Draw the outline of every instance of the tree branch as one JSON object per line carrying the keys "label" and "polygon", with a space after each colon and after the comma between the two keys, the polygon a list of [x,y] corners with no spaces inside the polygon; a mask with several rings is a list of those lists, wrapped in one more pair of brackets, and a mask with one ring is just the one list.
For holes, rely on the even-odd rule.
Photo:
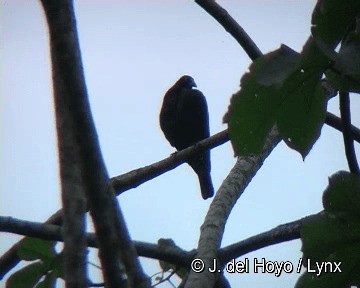
{"label": "tree branch", "polygon": [[267,231],[248,238],[239,242],[230,245],[223,248],[219,250],[219,258],[222,264],[224,264],[234,258],[240,257],[248,253],[258,250],[262,248],[292,240],[299,239],[301,229],[304,224],[312,221],[324,212],[320,212],[320,213],[307,216],[298,220],[280,225],[272,229]]}
{"label": "tree branch", "polygon": [[184,162],[189,158],[198,153],[207,149],[213,148],[223,144],[229,141],[227,129],[199,142],[192,146],[177,152],[176,152],[169,157],[155,163],[139,168],[118,176],[111,178],[110,180],[115,190],[117,195],[118,195],[132,188],[135,188],[144,183],[160,175],[177,167]]}
{"label": "tree branch", "polygon": [[[75,18],[73,6],[71,1],[46,2],[42,1],[43,6],[49,28],[54,96],[55,110],[56,128],[58,143],[63,213],[64,261],[64,270],[65,282],[67,287],[87,287],[87,260],[85,230],[86,196],[85,198],[86,184],[81,174],[82,167],[81,148],[78,143],[74,120],[68,99],[69,94],[72,98],[87,92],[86,90],[82,73],[82,67],[75,23]],[[69,62],[74,63],[73,67],[66,67]],[[69,74],[69,79],[64,78],[64,73]],[[69,87],[70,83],[74,88]]]}
{"label": "tree branch", "polygon": [[[220,249],[218,252],[218,258],[223,264],[232,259],[237,258],[249,253],[271,245],[277,244],[297,239],[300,237],[300,230],[302,226],[319,216],[322,212],[307,216],[298,220],[283,224],[271,229]],[[51,224],[46,224],[24,220],[17,219],[10,217],[0,216],[0,232],[6,232],[53,241],[63,241],[63,237],[60,226]],[[190,267],[191,262],[197,254],[197,250],[185,251],[178,247],[167,246],[166,249],[158,244],[146,243],[147,242],[133,241],[139,256],[165,261],[181,267]],[[94,233],[86,233],[88,247],[98,248]]]}
{"label": "tree branch", "polygon": [[209,208],[203,224],[201,227],[201,232],[198,244],[198,252],[197,257],[204,261],[206,269],[201,273],[190,272],[186,287],[205,287],[212,287],[218,278],[219,274],[209,272],[207,268],[212,267],[213,259],[217,258],[221,242],[227,219],[233,207],[245,189],[262,165],[264,161],[274,148],[281,140],[276,126],[274,126],[267,138],[261,153],[257,155],[245,157],[239,157],[235,165],[227,177],[223,182],[217,192]]}
{"label": "tree branch", "polygon": [[[81,97],[79,93],[87,93],[82,75],[82,67],[75,24],[75,17],[71,1],[59,1],[55,3],[49,1],[42,4],[47,16],[48,24],[50,32],[50,38],[52,62],[54,96],[56,125],[58,144],[61,186],[63,209],[63,227],[62,231],[64,239],[64,278],[67,287],[87,287],[87,261],[85,228],[86,199],[85,195],[86,185],[81,173],[83,164],[80,155],[81,148],[78,142],[75,128],[76,124],[67,103],[67,93],[73,97]],[[74,85],[79,87],[72,89],[68,87],[68,83],[61,73],[65,70],[60,66],[65,66],[70,62],[75,64],[65,72],[73,76]],[[48,16],[50,12],[53,16]]]}
{"label": "tree branch", "polygon": [[[325,122],[328,125],[336,129],[341,132],[345,131],[343,129],[342,122],[341,118],[340,118],[329,112],[327,112]],[[355,126],[351,125],[350,126],[350,131],[352,139],[353,139],[359,143],[360,143],[360,129]]]}
{"label": "tree branch", "polygon": [[[41,0],[44,9],[49,29],[53,79],[57,120],[58,139],[60,150],[60,156],[63,197],[63,202],[70,208],[73,204],[74,197],[69,196],[68,190],[81,187],[81,193],[85,191],[93,220],[99,247],[99,252],[103,275],[107,287],[141,287],[150,287],[150,282],[144,274],[139,262],[113,189],[109,182],[109,178],[103,161],[95,127],[90,110],[87,94],[75,21],[75,17],[71,0]],[[78,274],[72,275],[71,269],[83,269],[87,262],[82,259],[73,263],[72,257],[76,257],[76,246],[72,237],[71,242],[65,241],[75,247],[66,247],[68,260],[65,259],[66,285],[70,287],[77,287],[75,281]],[[79,228],[79,221],[70,220],[70,212],[79,209],[86,210],[84,206],[66,210],[65,219],[69,229]],[[120,258],[125,265],[127,278],[123,279]],[[82,287],[86,287],[86,280],[82,279],[78,285]],[[68,235],[78,231],[69,231]],[[86,253],[82,250],[81,255]],[[71,151],[72,147],[76,151]],[[86,275],[81,276],[86,279]]]}
{"label": "tree branch", "polygon": [[[176,153],[162,160],[144,167],[133,170],[124,174],[111,178],[110,180],[115,190],[117,195],[121,194],[129,189],[134,188],[178,166],[194,153],[198,153],[199,151],[195,152],[196,149],[200,149],[200,147],[207,148],[213,148],[229,141],[227,129],[201,141],[197,144]],[[18,242],[11,247],[0,259],[0,280],[14,267],[19,263],[20,259],[17,257],[16,252]],[[342,131],[341,119],[328,111],[327,113],[325,123],[330,126],[340,131]],[[62,221],[62,210],[59,210],[44,223],[61,225]],[[351,130],[352,136],[356,141],[360,143],[360,130],[351,124]]]}
{"label": "tree branch", "polygon": [[340,91],[339,96],[340,112],[341,116],[344,144],[345,148],[345,152],[349,167],[350,172],[360,177],[360,172],[358,163],[356,157],[354,142],[351,133],[351,122],[350,101],[349,92],[344,92]]}
{"label": "tree branch", "polygon": [[204,0],[195,0],[195,2],[211,15],[215,19],[220,23],[227,32],[231,34],[244,50],[253,61],[258,57],[262,56],[262,53],[243,28],[231,17],[227,11],[214,1]]}

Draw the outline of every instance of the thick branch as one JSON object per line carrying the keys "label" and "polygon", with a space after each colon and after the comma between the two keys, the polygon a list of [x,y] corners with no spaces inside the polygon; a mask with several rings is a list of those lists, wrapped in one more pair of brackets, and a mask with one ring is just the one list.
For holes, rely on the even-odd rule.
{"label": "thick branch", "polygon": [[246,157],[239,157],[235,165],[218,190],[210,206],[204,222],[201,228],[201,232],[198,247],[198,252],[197,257],[204,261],[206,269],[201,273],[190,272],[186,287],[212,287],[220,274],[210,273],[207,268],[212,267],[213,259],[217,257],[226,223],[232,209],[236,202],[242,194],[247,186],[260,168],[264,161],[274,148],[280,141],[280,137],[275,125],[269,134],[265,142],[262,152],[258,155]]}
{"label": "thick branch", "polygon": [[[71,112],[69,100],[67,102],[67,96],[76,97],[81,97],[86,91],[82,71],[82,67],[75,23],[75,17],[73,7],[71,1],[60,1],[53,3],[50,1],[43,3],[43,7],[47,16],[48,24],[50,32],[50,40],[52,63],[52,69],[56,123],[59,155],[61,187],[63,208],[63,216],[64,258],[64,272],[66,287],[87,287],[87,261],[85,229],[86,197],[85,198],[86,185],[85,180],[81,174],[83,163],[80,155],[81,149],[77,140],[76,125],[75,120]],[[69,87],[70,82],[62,74],[65,69],[61,66],[65,66],[70,62],[75,64],[65,72],[72,76],[71,82],[73,82],[74,90]]]}
{"label": "thick branch", "polygon": [[351,133],[351,122],[350,101],[349,92],[342,92],[340,91],[339,95],[340,111],[342,123],[345,152],[349,167],[350,172],[356,175],[360,176],[360,172],[359,167],[356,156],[355,150],[354,143]]}
{"label": "thick branch", "polygon": [[[234,258],[240,257],[246,254],[268,246],[300,238],[300,230],[303,224],[308,222],[319,216],[319,214],[314,214],[295,221],[283,224],[267,231],[230,245],[220,249],[219,248],[218,257],[222,264]],[[6,232],[53,241],[63,241],[63,236],[61,232],[61,227],[51,224],[46,224],[7,217],[0,216],[0,232]],[[139,256],[166,261],[175,265],[185,267],[189,267],[197,252],[196,250],[188,251],[183,250],[178,247],[172,247],[170,246],[165,249],[156,244],[146,243],[147,242],[133,241]],[[87,233],[87,243],[89,247],[97,248],[97,244],[94,233]]]}
{"label": "thick branch", "polygon": [[[254,159],[248,158],[239,158],[234,167],[219,189],[209,209],[202,227],[198,247],[198,257],[204,261],[206,267],[210,267],[213,260],[217,256],[221,242],[227,219],[234,205],[243,192],[245,188],[262,164],[263,158]],[[214,1],[204,0],[196,0],[194,1],[202,7],[224,27],[224,29],[230,33],[253,61],[262,56],[262,53],[240,25],[228,14],[229,13]],[[217,280],[219,275],[214,273],[210,273],[206,268],[203,273],[195,273],[191,271],[186,286],[190,288],[209,287],[213,287]],[[277,130],[276,134],[270,145],[270,153],[280,140]],[[241,164],[247,165],[242,169]],[[268,154],[264,153],[265,159]],[[259,163],[255,162],[260,159]]]}
{"label": "thick branch", "polygon": [[[60,226],[51,224],[47,224],[8,217],[0,216],[0,232],[6,232],[53,241],[63,241],[63,237]],[[139,255],[154,259],[163,260],[181,266],[188,266],[195,255],[195,251],[187,252],[178,248],[167,247],[167,249],[157,246],[159,245],[144,242],[134,241],[134,244]],[[87,245],[90,247],[97,248],[98,246],[94,233],[86,233]]]}
{"label": "thick branch", "polygon": [[[42,0],[49,28],[55,99],[55,103],[60,151],[74,149],[75,159],[63,159],[64,156],[69,157],[71,153],[66,154],[60,153],[60,163],[75,161],[78,166],[74,166],[84,187],[94,224],[99,245],[99,251],[106,287],[127,287],[127,282],[122,276],[120,258],[124,262],[130,287],[148,287],[149,283],[143,273],[137,257],[135,249],[131,240],[123,217],[113,189],[110,183],[102,156],[89,104],[84,77],[73,9],[71,0]],[[70,183],[64,182],[62,178],[62,187],[67,186],[65,190],[78,187],[74,180]],[[68,202],[70,207],[73,204],[65,193],[64,202]],[[62,177],[66,176],[69,171],[64,166]],[[73,269],[83,263],[78,262],[71,265]],[[71,271],[70,269],[67,277],[71,280]],[[85,287],[86,283],[83,279],[81,287]]]}

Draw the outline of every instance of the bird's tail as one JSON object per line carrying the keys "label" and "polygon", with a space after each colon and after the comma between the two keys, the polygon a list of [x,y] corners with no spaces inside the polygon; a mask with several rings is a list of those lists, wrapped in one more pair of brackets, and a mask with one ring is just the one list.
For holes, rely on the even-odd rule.
{"label": "bird's tail", "polygon": [[211,178],[210,172],[208,171],[201,171],[204,173],[198,173],[202,197],[205,201],[207,198],[211,198],[214,194],[214,190]]}

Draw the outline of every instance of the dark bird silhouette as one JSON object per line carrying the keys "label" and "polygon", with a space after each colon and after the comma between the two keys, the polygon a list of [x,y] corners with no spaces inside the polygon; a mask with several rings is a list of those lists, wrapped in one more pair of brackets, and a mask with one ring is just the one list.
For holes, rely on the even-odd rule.
{"label": "dark bird silhouette", "polygon": [[[191,88],[197,87],[192,77],[184,75],[167,91],[164,97],[160,115],[160,126],[166,138],[174,148],[181,150],[193,145],[197,142],[209,137],[209,120],[207,103],[205,98],[201,91]],[[187,162],[197,174],[199,179],[202,196],[205,199],[212,197],[214,193],[210,172],[211,171],[210,154],[210,149],[204,152],[196,155],[187,160]]]}

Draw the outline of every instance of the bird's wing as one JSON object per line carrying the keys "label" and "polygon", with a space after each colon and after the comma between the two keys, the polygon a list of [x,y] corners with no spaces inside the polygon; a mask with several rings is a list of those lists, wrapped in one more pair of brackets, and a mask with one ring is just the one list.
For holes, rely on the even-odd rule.
{"label": "bird's wing", "polygon": [[190,145],[209,137],[209,121],[208,108],[205,96],[203,95],[201,91],[194,89],[187,89],[182,92],[180,99],[178,110],[181,117],[178,118],[183,122],[179,125],[182,127],[188,127],[187,133],[193,134],[186,137],[194,140]]}

